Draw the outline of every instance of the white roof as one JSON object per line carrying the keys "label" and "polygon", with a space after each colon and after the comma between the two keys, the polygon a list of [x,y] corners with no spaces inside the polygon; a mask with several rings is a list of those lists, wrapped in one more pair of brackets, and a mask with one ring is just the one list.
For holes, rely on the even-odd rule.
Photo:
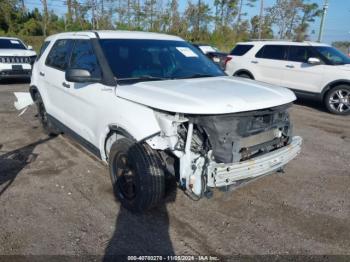
{"label": "white roof", "polygon": [[69,32],[56,34],[48,37],[47,40],[52,40],[60,38],[68,38],[74,36],[74,37],[81,36],[86,36],[92,38],[97,38],[96,32],[99,38],[104,39],[146,39],[163,40],[167,40],[184,41],[182,38],[175,36],[164,34],[149,32],[134,31],[114,30],[98,30],[96,31],[87,31]]}
{"label": "white roof", "polygon": [[236,44],[249,44],[254,45],[258,44],[265,45],[269,44],[270,45],[296,45],[303,46],[307,45],[312,46],[328,46],[330,45],[322,43],[307,41],[302,42],[288,41],[283,41],[275,40],[277,41],[269,40],[271,41],[267,40],[268,41],[262,40],[263,41],[255,40],[257,41],[241,42]]}

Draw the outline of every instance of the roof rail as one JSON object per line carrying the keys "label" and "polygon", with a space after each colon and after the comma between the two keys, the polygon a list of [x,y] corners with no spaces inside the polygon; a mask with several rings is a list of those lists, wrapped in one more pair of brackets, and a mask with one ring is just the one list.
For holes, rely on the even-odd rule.
{"label": "roof rail", "polygon": [[291,39],[252,39],[249,41],[279,41],[294,42],[304,42],[302,41],[298,41]]}

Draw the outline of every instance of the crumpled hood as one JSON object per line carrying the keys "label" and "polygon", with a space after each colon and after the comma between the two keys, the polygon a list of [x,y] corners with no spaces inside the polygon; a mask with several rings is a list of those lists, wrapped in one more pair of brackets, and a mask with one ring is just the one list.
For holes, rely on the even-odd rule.
{"label": "crumpled hood", "polygon": [[172,112],[196,114],[219,114],[241,112],[261,109],[273,107],[289,103],[295,100],[296,98],[293,92],[283,87],[274,86],[251,80],[233,77],[215,77],[191,79],[142,82],[131,85],[118,85],[116,89],[116,96],[161,110]]}
{"label": "crumpled hood", "polygon": [[35,56],[36,54],[36,52],[32,50],[20,49],[0,49],[0,56]]}

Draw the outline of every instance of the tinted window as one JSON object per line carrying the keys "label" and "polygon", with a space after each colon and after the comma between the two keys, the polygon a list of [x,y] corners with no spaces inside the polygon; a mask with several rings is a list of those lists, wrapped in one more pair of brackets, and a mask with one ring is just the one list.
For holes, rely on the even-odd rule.
{"label": "tinted window", "polygon": [[231,52],[230,54],[236,56],[241,56],[247,53],[253,46],[254,45],[237,45]]}
{"label": "tinted window", "polygon": [[36,60],[39,60],[42,55],[50,43],[50,41],[45,41],[41,47],[37,57]]}
{"label": "tinted window", "polygon": [[60,70],[64,70],[67,68],[69,53],[70,52],[71,40],[63,39],[61,40],[57,40],[54,45],[50,51],[46,60],[46,65],[53,67]]}
{"label": "tinted window", "polygon": [[314,47],[320,54],[328,60],[331,64],[335,65],[350,64],[350,58],[345,55],[334,47],[322,46],[316,46],[318,47]]}
{"label": "tinted window", "polygon": [[266,46],[262,47],[256,55],[257,58],[261,58],[277,60],[285,60],[286,55],[286,51],[288,46],[280,45],[264,45]]}
{"label": "tinted window", "polygon": [[310,57],[314,57],[310,52],[309,48],[308,48],[305,46],[290,46],[289,51],[288,60],[291,61],[304,63],[308,63],[307,62]]}
{"label": "tinted window", "polygon": [[94,77],[100,77],[101,75],[101,71],[97,58],[95,54],[90,40],[78,40],[74,42],[76,43],[75,44],[72,52],[70,64],[70,68],[79,69],[84,69],[89,71],[93,78]]}
{"label": "tinted window", "polygon": [[26,48],[20,40],[16,39],[0,39],[0,49],[26,49]]}
{"label": "tinted window", "polygon": [[106,58],[115,76],[120,80],[127,78],[138,78],[141,82],[140,78],[149,77],[167,79],[175,79],[207,76],[210,77],[225,75],[222,71],[198,49],[184,41],[152,40],[130,39],[101,39],[100,43]]}

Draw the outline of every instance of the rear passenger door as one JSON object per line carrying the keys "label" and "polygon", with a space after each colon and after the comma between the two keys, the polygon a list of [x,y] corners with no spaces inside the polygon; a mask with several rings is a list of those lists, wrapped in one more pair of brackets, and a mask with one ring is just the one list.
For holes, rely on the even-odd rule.
{"label": "rear passenger door", "polygon": [[45,61],[45,66],[41,64],[39,71],[39,76],[43,83],[43,87],[45,88],[46,100],[44,100],[47,112],[52,116],[60,121],[66,125],[70,125],[72,119],[66,109],[68,104],[69,93],[69,89],[64,85],[65,79],[65,71],[68,65],[68,61],[70,54],[72,46],[72,40],[64,39],[57,39],[53,45]]}
{"label": "rear passenger door", "polygon": [[309,92],[319,92],[323,82],[323,77],[325,68],[325,64],[315,65],[308,64],[308,59],[311,57],[319,58],[322,62],[322,60],[317,53],[312,50],[312,47],[299,45],[290,45],[288,52],[288,61],[284,63],[284,69],[282,81],[281,85],[292,89],[304,91]]}
{"label": "rear passenger door", "polygon": [[272,84],[281,85],[282,75],[284,70],[283,66],[286,59],[287,51],[287,46],[283,45],[270,45],[265,45],[256,53],[255,58],[252,59],[251,63],[254,64],[257,70],[255,72],[255,78],[256,80]]}

